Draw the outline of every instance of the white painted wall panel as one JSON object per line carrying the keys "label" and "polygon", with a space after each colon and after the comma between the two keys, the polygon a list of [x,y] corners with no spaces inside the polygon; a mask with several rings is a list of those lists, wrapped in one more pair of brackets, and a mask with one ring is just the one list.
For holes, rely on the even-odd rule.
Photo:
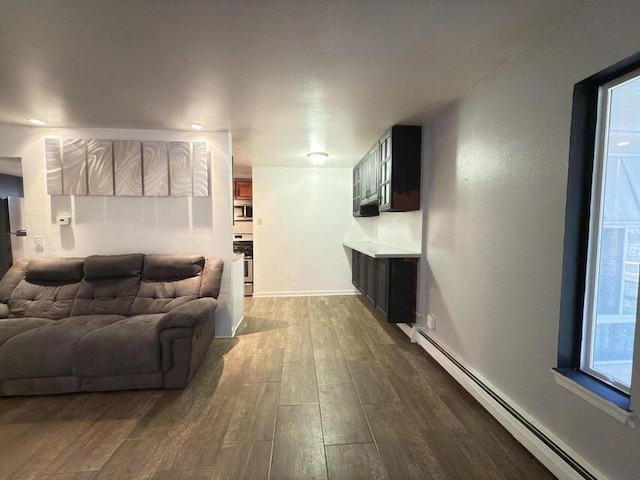
{"label": "white painted wall panel", "polygon": [[[303,168],[253,167],[253,178],[254,289],[256,293],[265,295],[343,293],[352,293],[354,289],[351,283],[350,262],[350,251],[341,246],[352,226],[351,203],[351,168]],[[298,282],[291,280],[294,273],[298,273]]]}
{"label": "white painted wall panel", "polygon": [[[637,454],[640,432],[621,424],[555,384],[549,369],[556,364],[565,203],[573,84],[637,51],[640,39],[637,21],[640,16],[640,3],[627,1],[585,1],[543,38],[434,120],[429,154],[430,190],[426,216],[428,237],[426,254],[429,266],[429,308],[438,318],[435,337],[611,479],[638,478],[640,458]],[[636,385],[634,395],[640,398],[640,390]]]}

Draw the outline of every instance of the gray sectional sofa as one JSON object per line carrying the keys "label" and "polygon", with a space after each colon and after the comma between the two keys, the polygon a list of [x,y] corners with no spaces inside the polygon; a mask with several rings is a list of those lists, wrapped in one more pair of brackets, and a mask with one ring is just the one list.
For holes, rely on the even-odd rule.
{"label": "gray sectional sofa", "polygon": [[223,268],[222,260],[190,255],[129,255],[91,256],[84,259],[72,258],[35,259],[16,262],[0,283],[0,396],[54,394],[73,392],[185,387],[200,365],[214,336],[215,315]]}

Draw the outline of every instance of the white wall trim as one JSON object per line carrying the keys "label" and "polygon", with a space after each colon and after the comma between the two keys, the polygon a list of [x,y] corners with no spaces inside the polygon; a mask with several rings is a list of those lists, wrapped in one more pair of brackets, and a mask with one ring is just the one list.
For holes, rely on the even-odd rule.
{"label": "white wall trim", "polygon": [[[556,476],[562,480],[580,480],[584,478],[521,422],[507,411],[504,407],[475,382],[444,354],[419,333],[417,328],[406,324],[397,324],[411,339],[418,344],[433,358],[495,418],[529,451]],[[457,356],[441,345],[446,352],[490,389],[494,393],[515,410],[567,454],[571,457],[594,477],[603,480],[608,480],[605,476],[572,449],[539,423],[516,403],[498,389]]]}
{"label": "white wall trim", "polygon": [[253,297],[287,297],[310,296],[332,296],[351,295],[355,295],[359,293],[355,290],[329,290],[307,291],[301,291],[257,292],[253,292]]}
{"label": "white wall trim", "polygon": [[616,405],[584,387],[558,372],[552,369],[551,371],[557,384],[561,386],[617,420],[622,423],[634,428],[636,427],[635,420],[636,417],[634,412],[624,410]]}

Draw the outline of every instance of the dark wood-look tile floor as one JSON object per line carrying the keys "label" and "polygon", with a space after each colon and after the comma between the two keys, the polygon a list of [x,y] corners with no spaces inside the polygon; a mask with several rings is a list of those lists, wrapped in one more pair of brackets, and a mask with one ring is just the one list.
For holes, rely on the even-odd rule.
{"label": "dark wood-look tile floor", "polygon": [[244,322],[236,339],[215,339],[200,370],[186,389],[179,391],[151,391],[79,394],[47,397],[0,398],[0,479],[70,480],[123,479],[185,480],[242,479],[550,479],[554,478],[418,346],[412,344],[397,327],[385,323],[354,296],[248,299]]}

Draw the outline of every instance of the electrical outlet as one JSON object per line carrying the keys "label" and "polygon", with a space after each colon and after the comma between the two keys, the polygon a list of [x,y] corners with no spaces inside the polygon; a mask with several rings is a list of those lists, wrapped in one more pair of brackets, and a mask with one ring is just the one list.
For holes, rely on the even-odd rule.
{"label": "electrical outlet", "polygon": [[291,279],[293,282],[297,282],[298,280],[298,274],[296,273],[292,273],[291,278]]}
{"label": "electrical outlet", "polygon": [[436,328],[436,316],[433,314],[427,314],[427,318],[426,316],[427,322],[427,328],[431,330],[435,330]]}
{"label": "electrical outlet", "polygon": [[263,219],[262,218],[258,218],[257,221],[258,226],[262,226],[263,222]]}

